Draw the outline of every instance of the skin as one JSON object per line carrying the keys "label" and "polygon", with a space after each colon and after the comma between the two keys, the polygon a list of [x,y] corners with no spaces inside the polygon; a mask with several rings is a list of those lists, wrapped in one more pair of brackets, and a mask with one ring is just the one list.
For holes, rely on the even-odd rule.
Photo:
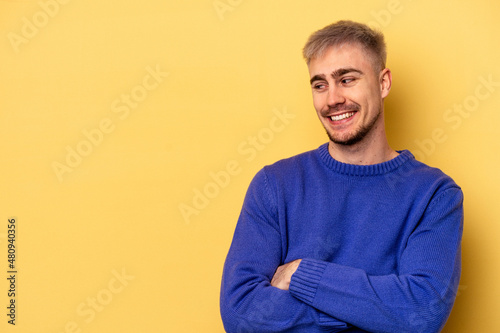
{"label": "skin", "polygon": [[[398,154],[391,149],[387,141],[385,129],[383,100],[389,93],[392,82],[392,75],[389,69],[378,70],[373,57],[369,54],[358,44],[343,44],[336,47],[330,47],[319,57],[313,58],[308,65],[310,75],[313,101],[318,116],[330,138],[329,149],[331,155],[338,161],[346,163],[364,165],[380,163],[391,159]],[[338,121],[331,121],[330,116],[348,113],[350,111],[356,111],[352,117]],[[354,143],[348,143],[355,136],[364,128],[365,134]]]}
{"label": "skin", "polygon": [[271,281],[271,285],[277,288],[284,290],[289,290],[289,287],[293,273],[296,271],[302,259],[298,259],[291,262],[285,264],[278,267]]}
{"label": "skin", "polygon": [[[392,72],[387,68],[381,70],[374,58],[361,45],[354,43],[330,47],[320,56],[312,59],[308,65],[314,106],[318,116],[330,139],[329,146],[329,153],[336,160],[344,163],[362,165],[369,165],[385,162],[395,157],[399,154],[389,146],[386,136],[384,120],[384,99],[389,93],[392,83]],[[288,291],[292,276],[299,266],[301,258],[278,267],[271,281],[271,286]],[[351,117],[339,120],[331,120],[331,116],[347,115],[354,112]]]}

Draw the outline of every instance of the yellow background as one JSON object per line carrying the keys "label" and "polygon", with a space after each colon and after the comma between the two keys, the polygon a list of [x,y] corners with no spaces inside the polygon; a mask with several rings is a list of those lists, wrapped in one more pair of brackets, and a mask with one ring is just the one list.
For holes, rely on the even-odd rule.
{"label": "yellow background", "polygon": [[[255,173],[265,164],[320,146],[327,139],[312,106],[307,70],[300,53],[308,34],[338,19],[360,20],[384,31],[388,45],[388,65],[393,71],[393,88],[385,103],[389,141],[395,149],[410,149],[424,162],[438,167],[453,177],[465,192],[465,229],[463,241],[463,270],[459,294],[444,332],[496,332],[500,326],[499,303],[500,206],[498,200],[500,158],[498,133],[500,97],[499,1],[433,1],[429,0],[313,1],[214,0],[192,1],[22,1],[0,1],[0,204],[1,332],[223,332],[218,303],[220,280],[224,261],[247,186]],[[17,220],[17,326],[7,325],[7,219],[13,217]],[[58,176],[53,165],[66,165],[68,147],[86,152],[81,161]],[[142,99],[129,114],[115,110],[122,97],[133,92]],[[269,123],[279,112],[291,115],[278,131],[269,131]],[[454,113],[452,107],[467,105],[471,112]],[[163,73],[157,81],[147,77],[149,70]],[[481,78],[495,82],[497,86],[481,87]],[[93,133],[96,144],[90,146],[84,132]],[[252,138],[257,138],[260,148],[250,153]],[[121,272],[129,278],[120,285],[115,275]],[[113,129],[104,134],[99,127],[105,121]],[[207,190],[211,198],[200,199],[199,193]],[[188,206],[192,209],[187,217],[180,211]],[[229,178],[221,176],[230,164]],[[101,303],[92,309],[92,298]],[[481,100],[473,97],[480,88]],[[151,89],[144,91],[144,79]],[[220,186],[212,178],[218,174]]]}

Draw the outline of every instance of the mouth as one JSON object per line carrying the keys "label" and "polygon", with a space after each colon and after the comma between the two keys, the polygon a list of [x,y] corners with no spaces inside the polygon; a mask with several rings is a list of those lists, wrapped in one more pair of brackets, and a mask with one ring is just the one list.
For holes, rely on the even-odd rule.
{"label": "mouth", "polygon": [[348,112],[340,114],[334,115],[333,115],[329,117],[331,121],[336,122],[343,120],[348,119],[354,116],[356,112],[357,111],[351,111],[353,112]]}

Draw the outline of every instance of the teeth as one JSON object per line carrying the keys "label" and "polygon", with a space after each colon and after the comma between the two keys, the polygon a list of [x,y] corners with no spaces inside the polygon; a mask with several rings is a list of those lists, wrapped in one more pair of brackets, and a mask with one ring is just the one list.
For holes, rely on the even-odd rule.
{"label": "teeth", "polygon": [[337,116],[332,116],[330,117],[332,121],[338,121],[343,119],[348,118],[354,115],[355,112],[347,112],[349,113],[345,113]]}

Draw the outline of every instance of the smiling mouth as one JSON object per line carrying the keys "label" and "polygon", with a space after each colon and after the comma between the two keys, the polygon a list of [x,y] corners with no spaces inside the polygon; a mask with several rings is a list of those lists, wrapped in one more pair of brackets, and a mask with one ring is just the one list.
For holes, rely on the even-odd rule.
{"label": "smiling mouth", "polygon": [[348,112],[338,115],[330,116],[330,119],[333,121],[338,121],[352,117],[356,112]]}

